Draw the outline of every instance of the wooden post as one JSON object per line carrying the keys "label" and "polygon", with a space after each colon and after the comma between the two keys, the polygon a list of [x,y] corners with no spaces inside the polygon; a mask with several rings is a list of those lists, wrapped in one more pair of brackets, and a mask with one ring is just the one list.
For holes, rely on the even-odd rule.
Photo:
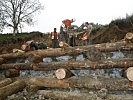
{"label": "wooden post", "polygon": [[0,88],[5,86],[8,85],[13,82],[11,78],[7,78],[0,81]]}
{"label": "wooden post", "polygon": [[32,70],[33,69],[31,65],[31,63],[11,63],[7,64],[3,64],[0,66],[0,70],[14,69],[27,70]]}
{"label": "wooden post", "polygon": [[8,85],[1,88],[0,89],[0,100],[4,100],[6,97],[18,92],[23,90],[26,86],[26,83],[22,80],[18,80],[20,81],[16,81]]}
{"label": "wooden post", "polygon": [[69,77],[73,75],[71,71],[67,69],[61,68],[59,70],[58,68],[55,72],[55,76],[56,74],[57,79],[64,79]]}
{"label": "wooden post", "polygon": [[14,77],[18,77],[20,74],[20,70],[18,69],[7,69],[9,70],[5,70],[4,73],[5,77],[9,78]]}

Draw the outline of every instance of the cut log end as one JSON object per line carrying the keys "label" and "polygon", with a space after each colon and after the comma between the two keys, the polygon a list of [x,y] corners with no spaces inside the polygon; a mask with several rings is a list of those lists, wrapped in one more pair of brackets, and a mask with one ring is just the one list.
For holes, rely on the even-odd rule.
{"label": "cut log end", "polygon": [[30,48],[29,44],[26,43],[22,45],[21,48],[22,50],[26,52],[30,50]]}
{"label": "cut log end", "polygon": [[66,43],[65,43],[61,41],[59,44],[60,47],[64,49],[72,47]]}
{"label": "cut log end", "polygon": [[69,77],[72,76],[72,72],[69,70],[62,68],[59,69],[55,71],[55,76],[56,74],[57,79],[64,79]]}
{"label": "cut log end", "polygon": [[133,81],[133,67],[131,67],[127,69],[126,72],[127,78],[131,81]]}
{"label": "cut log end", "polygon": [[126,34],[125,38],[128,40],[129,40],[133,39],[133,33],[130,32]]}

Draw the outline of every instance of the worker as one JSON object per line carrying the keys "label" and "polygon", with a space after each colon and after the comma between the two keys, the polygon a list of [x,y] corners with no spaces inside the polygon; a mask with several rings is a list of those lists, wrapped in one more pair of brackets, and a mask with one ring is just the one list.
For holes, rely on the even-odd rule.
{"label": "worker", "polygon": [[69,36],[69,42],[70,46],[74,47],[75,45],[76,47],[76,39],[77,35],[75,33],[74,35],[75,29],[73,26],[72,31],[72,32]]}
{"label": "worker", "polygon": [[93,28],[91,24],[87,22],[85,22],[86,32],[87,35],[87,39],[88,43],[86,44],[92,44],[92,36],[91,31],[92,33],[92,28]]}
{"label": "worker", "polygon": [[84,30],[82,38],[83,42],[83,45],[87,45],[88,44],[87,39],[87,30],[86,32],[87,27],[84,27],[83,30]]}
{"label": "worker", "polygon": [[75,22],[77,20],[73,18],[74,19],[68,20],[70,19],[63,20],[62,22],[65,26],[67,29],[67,31],[70,27],[71,29],[71,23]]}
{"label": "worker", "polygon": [[63,25],[61,25],[60,28],[60,37],[61,41],[66,42],[65,39],[66,41],[65,37],[66,33],[65,33]]}
{"label": "worker", "polygon": [[55,30],[57,30],[55,27],[53,32],[51,32],[50,38],[51,36],[52,44],[52,48],[58,48],[59,46],[59,33]]}
{"label": "worker", "polygon": [[[75,19],[74,18],[70,20],[68,19],[62,21],[62,24],[60,28],[63,28],[62,29],[63,30],[62,34],[63,32],[62,36],[63,40],[66,40],[63,42],[69,43],[68,39],[69,37],[68,31],[71,29],[71,23],[75,22]],[[61,30],[61,29],[60,29],[60,30]]]}

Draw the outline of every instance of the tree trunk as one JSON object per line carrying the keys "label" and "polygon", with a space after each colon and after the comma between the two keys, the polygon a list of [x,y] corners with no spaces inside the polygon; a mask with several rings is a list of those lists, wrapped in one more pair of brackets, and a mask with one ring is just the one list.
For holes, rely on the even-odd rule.
{"label": "tree trunk", "polygon": [[7,78],[0,81],[0,88],[5,86],[8,85],[13,82],[11,78]]}
{"label": "tree trunk", "polygon": [[83,53],[94,51],[94,50],[97,51],[99,50],[101,52],[108,52],[122,50],[120,51],[125,50],[132,50],[133,48],[133,43],[128,43],[125,41],[121,41],[119,42],[111,43],[107,43],[97,44],[85,46],[80,46],[68,48],[64,50],[63,50],[60,48],[51,49],[43,50],[37,50],[31,51],[24,53],[14,53],[4,54],[0,55],[0,58],[8,59],[15,58],[23,57],[27,57],[31,54],[41,55],[39,56],[44,57],[56,56],[69,55],[77,55]]}
{"label": "tree trunk", "polygon": [[9,78],[14,77],[18,77],[20,74],[20,70],[18,69],[8,69],[7,71],[6,69],[4,73],[5,77]]}
{"label": "tree trunk", "polygon": [[[46,98],[48,98],[56,100],[98,100],[96,99],[100,100],[102,99],[98,99],[98,96],[94,93],[90,94],[92,93],[86,93],[74,92],[70,92],[56,91],[44,90],[40,90],[36,93]],[[132,94],[121,95],[111,94],[107,94],[107,97],[103,100],[107,99],[105,100],[132,100],[133,96]]]}
{"label": "tree trunk", "polygon": [[56,70],[60,68],[65,68],[71,70],[86,69],[90,68],[93,69],[98,69],[103,68],[101,69],[106,68],[104,69],[109,68],[125,68],[132,67],[133,65],[133,59],[131,58],[122,58],[120,59],[113,59],[103,60],[95,62],[87,61],[73,61],[63,62],[59,62],[43,63],[34,64],[32,63],[17,63],[7,64],[3,64],[0,66],[0,70],[10,69],[14,69],[17,68],[21,70],[33,70],[31,69],[38,70]]}
{"label": "tree trunk", "polygon": [[71,77],[73,74],[70,70],[62,68],[59,68],[61,69],[57,69],[55,72],[55,76],[58,78],[56,79],[63,79]]}
{"label": "tree trunk", "polygon": [[20,81],[16,81],[4,87],[0,88],[0,100],[2,100],[6,98],[6,97],[18,92],[23,90],[26,86],[26,83],[24,81],[18,80]]}
{"label": "tree trunk", "polygon": [[31,78],[29,81],[30,84],[40,86],[52,88],[67,88],[65,89],[72,88],[85,88],[98,90],[97,89],[105,88],[109,90],[133,90],[133,89],[128,79],[122,78],[114,78],[116,79],[110,78],[95,78],[87,76],[88,77],[73,77],[61,80],[60,80],[56,78]]}

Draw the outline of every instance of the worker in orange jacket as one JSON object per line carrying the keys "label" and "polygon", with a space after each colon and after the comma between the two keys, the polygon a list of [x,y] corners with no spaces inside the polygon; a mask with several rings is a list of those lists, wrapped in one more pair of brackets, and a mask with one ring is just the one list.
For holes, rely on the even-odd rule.
{"label": "worker in orange jacket", "polygon": [[57,30],[55,27],[53,32],[51,32],[50,38],[51,36],[52,44],[52,48],[58,48],[59,46],[59,33],[55,31]]}
{"label": "worker in orange jacket", "polygon": [[70,19],[72,20],[67,19],[65,20],[63,20],[62,23],[61,27],[59,27],[63,29],[62,34],[62,40],[65,40],[66,43],[69,43],[68,38],[69,38],[68,31],[70,28],[71,30],[71,23],[75,22],[75,19]]}

